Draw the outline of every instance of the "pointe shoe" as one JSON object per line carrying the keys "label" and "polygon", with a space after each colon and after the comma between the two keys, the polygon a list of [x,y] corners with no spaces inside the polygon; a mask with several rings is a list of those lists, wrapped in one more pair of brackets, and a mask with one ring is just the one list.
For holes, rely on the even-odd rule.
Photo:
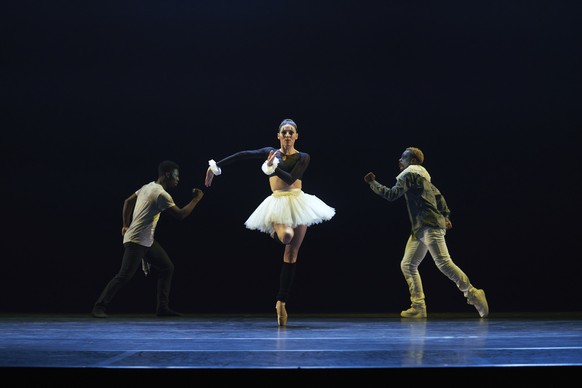
{"label": "pointe shoe", "polygon": [[286,326],[288,316],[285,307],[285,302],[277,301],[276,306],[277,316],[278,326]]}

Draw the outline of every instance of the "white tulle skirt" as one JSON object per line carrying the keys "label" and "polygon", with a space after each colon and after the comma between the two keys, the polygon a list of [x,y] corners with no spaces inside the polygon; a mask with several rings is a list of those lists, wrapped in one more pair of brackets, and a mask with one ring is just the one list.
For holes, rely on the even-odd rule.
{"label": "white tulle skirt", "polygon": [[330,220],[335,214],[335,209],[329,206],[314,195],[306,194],[300,189],[291,189],[293,190],[276,191],[264,200],[249,217],[245,222],[245,226],[249,229],[269,233],[273,231],[273,224],[282,224],[293,227],[300,225],[306,225],[308,226]]}

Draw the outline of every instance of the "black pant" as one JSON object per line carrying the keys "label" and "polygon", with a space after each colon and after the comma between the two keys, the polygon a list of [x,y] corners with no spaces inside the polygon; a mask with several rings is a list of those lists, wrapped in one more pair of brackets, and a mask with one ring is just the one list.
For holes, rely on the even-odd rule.
{"label": "black pant", "polygon": [[124,243],[124,254],[119,272],[112,278],[102,292],[95,305],[104,309],[108,306],[118,291],[130,281],[141,266],[142,258],[152,265],[158,275],[157,286],[157,309],[169,307],[169,296],[174,269],[174,265],[161,245],[156,240],[150,248],[134,243]]}

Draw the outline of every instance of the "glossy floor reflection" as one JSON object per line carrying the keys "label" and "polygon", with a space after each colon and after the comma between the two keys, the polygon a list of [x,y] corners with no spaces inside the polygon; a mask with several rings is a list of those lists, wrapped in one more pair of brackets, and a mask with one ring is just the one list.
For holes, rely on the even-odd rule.
{"label": "glossy floor reflection", "polygon": [[123,371],[151,371],[140,375],[147,378],[154,371],[164,371],[168,377],[185,377],[203,374],[220,376],[237,373],[253,379],[282,372],[310,377],[357,376],[359,380],[381,374],[409,373],[440,374],[470,370],[474,375],[493,376],[499,372],[527,372],[528,376],[582,367],[582,313],[562,314],[507,314],[481,319],[473,315],[453,314],[433,314],[426,320],[401,319],[396,315],[291,315],[287,327],[277,328],[275,316],[255,315],[188,315],[177,318],[159,318],[147,315],[114,315],[107,319],[96,319],[86,315],[0,315],[0,367],[6,372],[24,374],[29,371],[51,373],[58,373],[68,370],[91,372],[102,376]]}

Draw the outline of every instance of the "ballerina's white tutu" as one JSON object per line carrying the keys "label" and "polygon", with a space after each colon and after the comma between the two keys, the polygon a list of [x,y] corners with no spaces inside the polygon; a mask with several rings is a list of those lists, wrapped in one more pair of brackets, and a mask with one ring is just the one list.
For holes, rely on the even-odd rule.
{"label": "ballerina's white tutu", "polygon": [[274,232],[273,223],[282,224],[293,227],[300,225],[311,225],[318,224],[331,219],[335,214],[335,209],[329,206],[317,197],[313,195],[305,193],[300,189],[292,189],[275,191],[262,202],[249,217],[245,222],[245,226],[249,229],[269,233]]}

